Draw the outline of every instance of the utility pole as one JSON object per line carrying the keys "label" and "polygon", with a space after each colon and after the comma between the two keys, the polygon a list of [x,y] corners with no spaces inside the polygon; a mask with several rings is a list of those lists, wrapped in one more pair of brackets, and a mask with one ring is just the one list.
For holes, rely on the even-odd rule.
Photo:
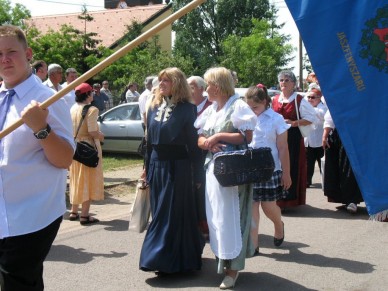
{"label": "utility pole", "polygon": [[299,87],[300,87],[302,91],[304,91],[303,84],[303,45],[301,36],[299,33]]}

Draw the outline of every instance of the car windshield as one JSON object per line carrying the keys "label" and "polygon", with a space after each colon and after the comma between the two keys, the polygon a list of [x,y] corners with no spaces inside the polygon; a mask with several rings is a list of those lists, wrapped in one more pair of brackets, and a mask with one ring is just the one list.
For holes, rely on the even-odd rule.
{"label": "car windshield", "polygon": [[130,105],[128,106],[124,106],[116,108],[106,113],[103,118],[105,121],[124,120],[138,119],[138,114],[134,115],[134,111],[137,110],[137,105]]}

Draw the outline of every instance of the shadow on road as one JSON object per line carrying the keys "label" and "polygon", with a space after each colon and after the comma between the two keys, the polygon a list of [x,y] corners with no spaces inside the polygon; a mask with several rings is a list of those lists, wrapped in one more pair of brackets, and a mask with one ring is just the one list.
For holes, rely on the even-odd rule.
{"label": "shadow on road", "polygon": [[110,204],[123,205],[127,205],[132,204],[128,202],[124,202],[119,199],[115,198],[115,196],[106,191],[104,193],[104,200],[96,201],[92,201],[93,205],[99,205]]}
{"label": "shadow on road", "polygon": [[53,245],[50,250],[50,252],[46,259],[48,261],[53,261],[66,262],[74,264],[83,264],[87,263],[91,261],[97,257],[112,258],[118,258],[123,257],[128,255],[128,253],[118,253],[113,251],[110,253],[103,254],[97,253],[91,253],[82,248],[74,248],[69,246],[63,245]]}
{"label": "shadow on road", "polygon": [[[200,271],[184,274],[175,274],[162,277],[155,277],[147,279],[146,282],[151,288],[166,289],[201,288],[217,288],[223,279],[223,275],[216,273],[216,263],[215,259],[210,259],[204,258],[203,263],[202,270]],[[296,283],[269,273],[261,272],[255,273],[242,271],[239,275],[239,277],[233,290],[242,290],[246,291],[253,290],[287,290],[285,291],[294,290],[308,291],[314,289],[309,289]]]}
{"label": "shadow on road", "polygon": [[[328,257],[321,254],[310,254],[300,251],[301,248],[308,248],[311,246],[301,243],[286,241],[281,248],[270,247],[270,242],[273,238],[269,236],[263,239],[263,235],[260,235],[260,245],[266,248],[266,253],[261,252],[259,256],[271,258],[277,261],[294,263],[301,264],[323,268],[335,268],[357,274],[371,273],[375,270],[375,266],[370,263],[341,258],[332,257]],[[269,249],[274,249],[272,253]]]}
{"label": "shadow on road", "polygon": [[324,209],[316,207],[309,205],[303,205],[298,207],[292,208],[287,208],[282,210],[282,215],[286,217],[299,217],[320,218],[343,219],[349,220],[350,219],[364,220],[368,220],[369,216],[365,206],[358,206],[358,210],[357,213],[353,214],[348,213],[345,206],[340,205],[336,207],[336,210],[328,209]]}
{"label": "shadow on road", "polygon": [[97,224],[106,226],[104,229],[108,231],[128,231],[129,221],[127,220],[115,219],[117,220],[105,221],[101,221]]}

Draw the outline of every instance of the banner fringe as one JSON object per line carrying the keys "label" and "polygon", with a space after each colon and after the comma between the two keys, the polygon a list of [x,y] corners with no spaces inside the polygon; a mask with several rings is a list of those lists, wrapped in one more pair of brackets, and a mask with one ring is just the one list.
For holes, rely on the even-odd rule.
{"label": "banner fringe", "polygon": [[369,220],[374,221],[384,222],[388,222],[388,209],[387,209],[370,216]]}

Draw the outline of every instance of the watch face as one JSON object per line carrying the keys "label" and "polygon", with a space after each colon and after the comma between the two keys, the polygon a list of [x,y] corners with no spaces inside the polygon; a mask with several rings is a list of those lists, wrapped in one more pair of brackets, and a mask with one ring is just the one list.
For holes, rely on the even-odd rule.
{"label": "watch face", "polygon": [[36,135],[38,139],[44,139],[48,136],[48,132],[45,130],[41,130],[43,131],[39,131]]}
{"label": "watch face", "polygon": [[51,128],[47,123],[47,127],[46,128],[41,130],[34,134],[37,139],[43,139],[48,138],[46,137],[50,134],[51,130]]}

